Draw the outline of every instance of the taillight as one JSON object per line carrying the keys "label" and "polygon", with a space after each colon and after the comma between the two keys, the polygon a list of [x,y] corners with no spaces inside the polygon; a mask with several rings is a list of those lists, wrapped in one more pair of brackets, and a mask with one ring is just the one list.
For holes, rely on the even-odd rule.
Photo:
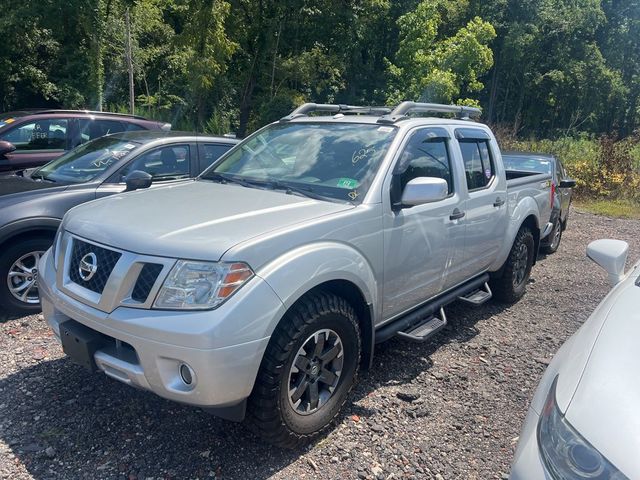
{"label": "taillight", "polygon": [[556,184],[553,182],[551,182],[550,197],[551,206],[553,206],[555,197],[556,188]]}

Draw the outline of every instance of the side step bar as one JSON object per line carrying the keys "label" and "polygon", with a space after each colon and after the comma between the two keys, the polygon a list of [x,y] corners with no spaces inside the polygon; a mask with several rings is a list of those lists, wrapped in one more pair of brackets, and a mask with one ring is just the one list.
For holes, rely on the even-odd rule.
{"label": "side step bar", "polygon": [[486,302],[492,298],[492,292],[487,282],[483,287],[474,291],[468,293],[468,294],[458,297],[459,300],[478,306]]}
{"label": "side step bar", "polygon": [[489,274],[485,273],[437,297],[418,308],[382,327],[375,334],[375,343],[380,343],[386,341],[400,332],[406,332],[408,329],[410,334],[417,328],[416,325],[425,325],[425,319],[431,320],[435,312],[462,296],[466,295],[479,289],[489,281]]}
{"label": "side step bar", "polygon": [[425,319],[419,324],[414,327],[408,332],[402,331],[397,333],[398,336],[407,340],[415,342],[423,342],[446,326],[447,320],[443,308],[440,308],[439,316],[434,316]]}

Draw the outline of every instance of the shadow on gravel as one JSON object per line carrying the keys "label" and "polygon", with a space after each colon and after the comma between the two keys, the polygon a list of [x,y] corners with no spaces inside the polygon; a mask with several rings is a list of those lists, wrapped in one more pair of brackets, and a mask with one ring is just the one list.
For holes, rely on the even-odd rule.
{"label": "shadow on gravel", "polygon": [[[166,401],[150,393],[133,389],[99,374],[90,374],[66,359],[39,363],[0,380],[0,436],[35,479],[62,478],[221,478],[267,478],[297,460],[307,449],[288,451],[269,446],[237,424],[218,419],[198,409]],[[476,309],[454,304],[446,309],[450,324],[429,342],[418,344],[393,339],[377,347],[373,368],[356,387],[353,401],[357,402],[382,385],[392,384],[401,385],[410,383],[432,366],[430,355],[444,344],[451,342],[466,343],[478,333],[475,324],[500,312],[505,308],[492,302]],[[342,418],[355,413],[365,421],[374,413],[357,404],[350,404],[344,409]]]}

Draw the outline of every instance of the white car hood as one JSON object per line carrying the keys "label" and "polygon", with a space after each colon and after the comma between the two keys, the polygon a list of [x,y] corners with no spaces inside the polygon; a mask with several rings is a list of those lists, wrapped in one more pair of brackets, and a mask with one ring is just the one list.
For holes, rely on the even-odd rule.
{"label": "white car hood", "polygon": [[249,188],[237,185],[227,185],[204,181],[193,181],[171,186],[114,195],[110,197],[86,203],[71,210],[64,218],[63,229],[89,240],[136,253],[176,258],[216,261],[230,248],[239,243],[263,234],[301,222],[352,208],[352,204],[343,204],[315,200],[278,191]]}
{"label": "white car hood", "polygon": [[565,415],[570,424],[600,452],[629,478],[640,478],[640,286],[635,285],[640,267],[638,263],[631,275],[620,285],[616,288],[616,298],[610,310],[602,313],[607,315],[588,359],[583,373]]}

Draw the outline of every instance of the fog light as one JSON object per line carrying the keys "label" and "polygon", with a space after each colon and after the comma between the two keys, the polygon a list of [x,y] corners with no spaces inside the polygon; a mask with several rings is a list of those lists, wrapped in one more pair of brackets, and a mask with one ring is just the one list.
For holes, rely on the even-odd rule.
{"label": "fog light", "polygon": [[180,374],[183,381],[186,385],[191,385],[193,381],[193,372],[192,370],[189,366],[185,364],[181,364],[179,368]]}

